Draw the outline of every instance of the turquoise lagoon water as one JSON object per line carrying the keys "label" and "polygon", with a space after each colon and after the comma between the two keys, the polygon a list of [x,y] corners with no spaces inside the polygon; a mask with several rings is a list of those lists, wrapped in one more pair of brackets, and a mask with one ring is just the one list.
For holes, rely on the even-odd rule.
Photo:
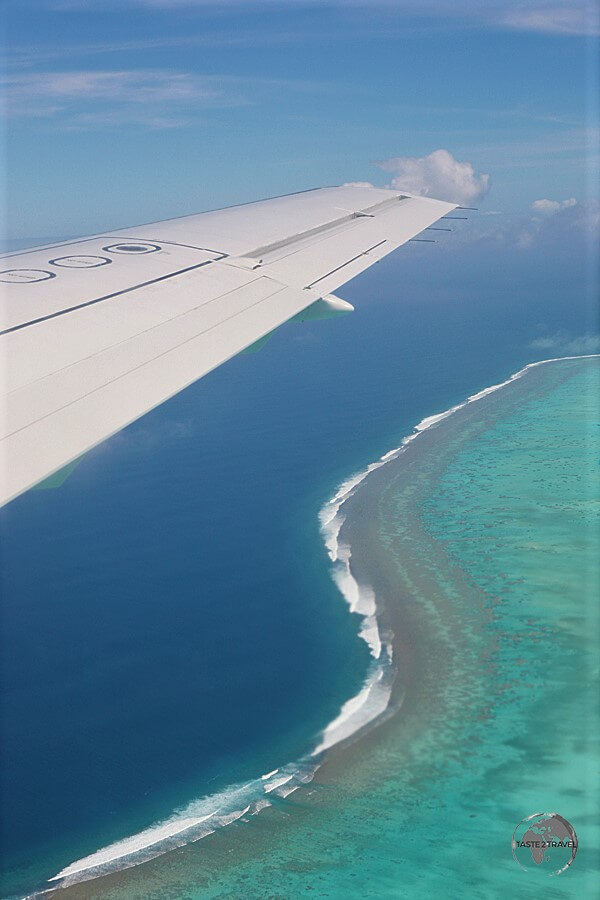
{"label": "turquoise lagoon water", "polygon": [[[600,734],[598,708],[598,567],[600,479],[600,359],[580,359],[535,366],[503,388],[463,407],[422,434],[386,465],[370,473],[343,507],[346,518],[339,537],[351,546],[354,578],[376,589],[382,629],[395,630],[394,650],[398,673],[390,718],[327,761],[314,782],[254,819],[144,866],[67,891],[67,896],[117,898],[331,897],[525,897],[576,898],[597,896],[600,873],[599,788],[597,765]],[[554,879],[537,870],[522,871],[511,856],[511,836],[519,820],[534,813],[554,811],[567,818],[576,829],[580,845],[574,865]]]}

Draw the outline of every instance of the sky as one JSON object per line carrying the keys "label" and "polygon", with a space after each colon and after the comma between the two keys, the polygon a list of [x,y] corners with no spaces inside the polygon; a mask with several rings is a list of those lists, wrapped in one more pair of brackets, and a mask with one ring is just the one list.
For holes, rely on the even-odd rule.
{"label": "sky", "polygon": [[318,186],[355,181],[398,187],[482,208],[471,239],[512,240],[521,251],[544,235],[597,229],[599,3],[586,0],[489,0],[320,0],[245,2],[241,0],[6,0],[2,6],[5,59],[2,72],[4,106],[3,145],[7,173],[4,236],[9,240],[59,238],[102,231]]}

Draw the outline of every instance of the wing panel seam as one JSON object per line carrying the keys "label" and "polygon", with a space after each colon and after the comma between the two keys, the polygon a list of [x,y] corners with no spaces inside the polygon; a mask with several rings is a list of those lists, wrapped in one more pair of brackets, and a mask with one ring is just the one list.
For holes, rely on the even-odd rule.
{"label": "wing panel seam", "polygon": [[33,421],[2,436],[0,443],[52,416],[113,384],[165,356],[176,351],[181,347],[203,335],[220,327],[230,321],[272,298],[283,291],[291,289],[287,286],[280,284],[279,289],[242,309],[223,319],[218,323],[196,333],[187,339],[139,364],[115,377],[108,380],[101,385],[91,390],[77,398],[41,416]]}
{"label": "wing panel seam", "polygon": [[334,274],[353,262],[368,254],[371,251],[381,246],[387,242],[387,238],[381,241],[363,251],[320,277],[305,287],[305,289],[310,289],[319,282]]}
{"label": "wing panel seam", "polygon": [[208,260],[180,270],[166,274],[142,283],[84,302],[80,304],[57,311],[5,329],[0,332],[0,336],[18,331],[26,328],[96,304],[169,279],[182,274],[207,266],[214,262],[219,261],[225,257],[222,256],[214,260]]}
{"label": "wing panel seam", "polygon": [[[41,376],[8,392],[5,396],[9,398],[25,388],[29,388],[55,375],[62,373],[75,366],[100,356],[105,352],[112,350],[145,335],[162,328],[166,325],[194,312],[205,309],[211,305],[238,291],[242,291],[250,285],[266,279],[276,285],[276,290],[262,299],[264,300],[278,293],[289,286],[263,275],[256,279],[222,292],[204,303],[189,308],[163,321],[146,328],[142,329],[134,334],[117,341],[66,365],[48,372]],[[210,327],[219,327],[215,325]]]}

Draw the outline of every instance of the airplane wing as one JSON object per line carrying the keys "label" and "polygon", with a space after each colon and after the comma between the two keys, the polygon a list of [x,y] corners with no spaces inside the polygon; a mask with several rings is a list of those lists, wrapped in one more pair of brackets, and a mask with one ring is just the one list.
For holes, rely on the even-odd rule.
{"label": "airplane wing", "polygon": [[349,307],[330,293],[457,207],[453,204],[385,189],[357,186],[319,189],[0,256],[1,321],[0,328],[0,369],[3,381],[0,432],[0,506],[52,474],[293,317],[309,316],[315,304],[328,305],[332,311]]}

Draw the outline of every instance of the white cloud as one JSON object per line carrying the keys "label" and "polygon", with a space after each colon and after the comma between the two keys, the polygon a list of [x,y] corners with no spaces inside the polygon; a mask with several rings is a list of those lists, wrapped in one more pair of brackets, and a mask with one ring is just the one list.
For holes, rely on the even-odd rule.
{"label": "white cloud", "polygon": [[543,199],[535,200],[531,205],[531,209],[535,212],[545,216],[553,215],[563,209],[569,208],[577,205],[577,200],[574,198],[569,198],[563,201],[559,201],[547,199]]}
{"label": "white cloud", "polygon": [[330,90],[328,84],[318,81],[219,75],[199,75],[167,69],[140,69],[136,70],[92,70],[24,72],[0,77],[0,90],[8,115],[23,117],[61,117],[67,126],[79,128],[105,126],[142,125],[152,128],[173,128],[191,124],[200,110],[243,106],[256,103],[258,99],[293,91],[298,93]]}
{"label": "white cloud", "polygon": [[561,202],[547,199],[540,199],[533,202],[531,206],[532,210],[546,215],[551,215],[561,209]]}
{"label": "white cloud", "polygon": [[498,221],[477,217],[471,220],[471,227],[461,232],[462,243],[502,244],[516,247],[521,250],[538,247],[547,252],[556,252],[573,245],[573,242],[589,242],[591,247],[597,245],[600,231],[600,203],[594,199],[586,199],[580,202],[573,198],[563,201],[556,201],[547,199],[535,201],[531,206],[532,215],[516,217],[514,216],[500,217]]}
{"label": "white cloud", "polygon": [[567,332],[560,331],[553,334],[538,338],[530,342],[529,346],[534,349],[542,350],[564,355],[590,355],[600,353],[600,334],[588,333],[574,337]]}
{"label": "white cloud", "polygon": [[526,249],[530,247],[533,243],[534,239],[533,233],[525,228],[517,230],[516,238],[516,242],[519,249]]}
{"label": "white cloud", "polygon": [[564,3],[556,5],[548,4],[532,9],[509,9],[499,22],[517,30],[532,31],[548,34],[577,35],[597,35],[599,31],[598,22],[598,9],[595,4],[583,1],[570,4]]}
{"label": "white cloud", "polygon": [[529,235],[529,240],[519,246],[529,246],[534,243],[545,241],[563,242],[569,234],[597,236],[600,225],[600,204],[595,200],[587,200],[579,204],[575,198],[569,198],[563,201],[543,200],[534,201],[531,208],[537,215],[532,216],[524,228],[523,234]]}
{"label": "white cloud", "polygon": [[471,163],[458,161],[447,149],[439,149],[423,157],[394,157],[377,163],[383,170],[393,174],[390,187],[416,194],[430,196],[437,199],[464,204],[478,200],[488,192],[490,185],[490,176],[486,174],[477,175]]}
{"label": "white cloud", "polygon": [[[432,21],[437,26],[446,24],[480,28],[510,29],[553,35],[595,35],[599,34],[598,7],[594,0],[484,0],[384,0],[292,0],[230,0],[129,0],[131,5],[153,9],[180,7],[193,7],[218,10],[248,7],[255,11],[278,7],[303,6],[350,9],[366,11],[370,19],[375,15],[398,19],[420,19]],[[55,8],[69,10],[78,9],[87,10],[94,4],[106,6],[107,0],[52,0]]]}
{"label": "white cloud", "polygon": [[138,103],[208,99],[216,97],[216,91],[201,80],[186,74],[157,70],[139,70],[135,71],[97,71],[43,72],[9,76],[3,79],[3,87],[9,101],[22,101],[34,97],[38,99],[46,97],[67,102],[75,100],[114,100]]}
{"label": "white cloud", "polygon": [[25,117],[34,115],[48,117],[61,115],[71,124],[78,126],[127,123],[146,124],[152,127],[172,127],[182,121],[180,113],[210,106],[228,105],[233,101],[215,80],[166,70],[40,72],[9,75],[0,80],[0,85],[9,115]]}

